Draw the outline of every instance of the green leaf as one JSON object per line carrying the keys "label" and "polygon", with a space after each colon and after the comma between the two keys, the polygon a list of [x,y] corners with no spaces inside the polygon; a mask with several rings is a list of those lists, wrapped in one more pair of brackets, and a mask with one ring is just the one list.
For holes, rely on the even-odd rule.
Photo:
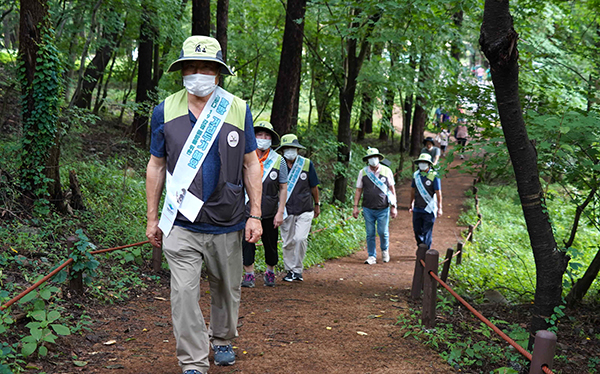
{"label": "green leaf", "polygon": [[41,339],[42,335],[42,330],[37,328],[35,328],[30,330],[31,336],[37,340],[35,341],[39,341]]}
{"label": "green leaf", "polygon": [[44,299],[45,300],[49,300],[51,296],[51,294],[50,290],[46,289],[44,289],[40,291],[40,297]]}
{"label": "green leaf", "polygon": [[37,348],[37,344],[35,343],[24,343],[21,351],[24,356],[28,356],[32,354],[36,349]]}
{"label": "green leaf", "polygon": [[70,335],[70,333],[71,333],[69,328],[63,325],[55,324],[51,324],[51,326],[55,332],[59,335],[64,335],[62,336]]}
{"label": "green leaf", "polygon": [[50,333],[49,333],[45,336],[44,336],[42,340],[48,342],[52,343],[56,343],[56,338],[58,337]]}
{"label": "green leaf", "polygon": [[60,318],[60,313],[57,311],[50,311],[47,316],[47,321],[50,323]]}
{"label": "green leaf", "polygon": [[48,351],[48,349],[44,346],[40,346],[38,351],[40,355],[45,357],[47,355]]}
{"label": "green leaf", "polygon": [[43,310],[34,310],[34,311],[30,313],[30,316],[34,318],[35,320],[40,321],[44,321],[46,318],[46,312]]}
{"label": "green leaf", "polygon": [[72,361],[75,366],[82,367],[86,366],[89,363],[86,361]]}

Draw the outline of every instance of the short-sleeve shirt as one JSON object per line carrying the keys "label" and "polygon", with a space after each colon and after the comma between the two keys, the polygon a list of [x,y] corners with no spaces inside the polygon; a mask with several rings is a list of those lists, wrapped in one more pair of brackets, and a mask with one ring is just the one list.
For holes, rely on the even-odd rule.
{"label": "short-sleeve shirt", "polygon": [[[207,201],[217,186],[221,168],[218,146],[219,135],[218,134],[210,149],[202,166],[202,200]],[[164,132],[164,101],[157,105],[154,109],[151,121],[151,138],[150,153],[156,157],[162,158],[166,156]],[[206,223],[194,223],[186,221],[176,220],[174,224],[185,228],[191,231],[212,234],[222,234],[242,230],[245,226],[245,220],[236,225],[227,227],[213,225]],[[246,106],[246,111],[244,128],[245,134],[245,154],[254,152],[257,148],[253,125],[252,115],[248,106]],[[190,126],[193,128],[197,120],[190,110],[189,112]]]}
{"label": "short-sleeve shirt", "polygon": [[[364,168],[360,170],[356,184],[356,188],[360,188],[361,189],[363,188],[363,184]],[[375,176],[379,179],[381,170],[382,170],[381,165],[378,165],[377,169],[374,172]],[[387,178],[387,183],[392,186],[396,184],[395,183],[394,178]]]}
{"label": "short-sleeve shirt", "polygon": [[[427,173],[421,172],[419,177],[423,183],[427,190],[427,184],[428,180],[432,185],[434,193],[437,191],[441,191],[441,183],[440,178],[436,176],[431,182],[427,177]],[[414,212],[426,213],[425,208],[421,208],[417,207],[417,200],[422,200],[420,193],[416,187],[415,179],[413,177],[411,184],[411,188],[415,188],[415,205],[413,208]]]}
{"label": "short-sleeve shirt", "polygon": [[284,158],[282,156],[281,159],[279,170],[279,183],[282,184],[286,184],[288,181],[288,171],[287,164]]}

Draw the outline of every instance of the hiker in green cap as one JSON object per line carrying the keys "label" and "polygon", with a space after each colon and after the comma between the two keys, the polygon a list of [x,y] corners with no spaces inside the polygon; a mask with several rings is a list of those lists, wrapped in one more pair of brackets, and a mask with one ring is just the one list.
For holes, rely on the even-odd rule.
{"label": "hiker in green cap", "polygon": [[433,165],[431,155],[425,153],[421,153],[419,158],[413,161],[419,169],[414,173],[411,185],[411,200],[409,210],[412,214],[414,234],[418,245],[424,242],[429,248],[431,247],[433,226],[437,216],[443,215],[442,206],[442,198],[441,183],[437,173],[432,167]]}
{"label": "hiker in green cap", "polygon": [[394,185],[395,183],[393,173],[390,168],[380,163],[385,157],[380,153],[377,148],[369,148],[362,160],[368,164],[365,168],[360,170],[357,181],[354,202],[353,217],[358,219],[359,211],[359,204],[362,194],[363,198],[362,204],[366,227],[368,256],[365,263],[371,265],[376,264],[376,226],[380,241],[380,246],[383,264],[390,261],[389,246],[389,218],[395,218],[397,215],[397,199]]}
{"label": "hiker in green cap", "polygon": [[[168,72],[182,71],[184,89],[170,96],[154,108],[151,123],[151,155],[147,170],[147,236],[153,246],[162,247],[171,272],[171,305],[173,329],[176,340],[178,360],[184,374],[204,374],[208,372],[210,346],[214,351],[215,365],[230,365],[236,362],[231,342],[237,335],[238,312],[241,294],[242,260],[242,236],[250,243],[258,241],[262,233],[261,221],[261,167],[255,151],[257,147],[252,122],[252,114],[244,101],[217,86],[221,74],[228,75],[234,74],[223,60],[220,45],[216,39],[205,36],[192,36],[184,41],[179,58],[169,66]],[[200,296],[200,278],[203,261],[206,266],[211,298],[210,327],[207,329],[198,301]],[[159,218],[159,203],[164,186],[166,189],[165,201]],[[245,214],[244,187],[248,196],[250,209],[248,218]]]}
{"label": "hiker in green cap", "polygon": [[283,224],[281,226],[281,235],[283,242],[282,251],[285,269],[287,273],[283,279],[288,282],[303,281],[303,261],[306,254],[307,241],[313,218],[317,218],[320,213],[320,203],[318,186],[320,183],[312,161],[297,154],[299,149],[305,149],[294,134],[287,134],[282,137],[280,146],[277,150],[282,152],[288,171],[287,198]]}
{"label": "hiker in green cap", "polygon": [[[287,186],[288,170],[284,159],[272,149],[273,145],[279,145],[279,136],[274,130],[273,126],[268,121],[258,121],[254,126],[257,144],[257,153],[262,170],[262,201],[261,205],[263,234],[261,238],[264,250],[264,255],[267,268],[263,276],[264,286],[275,287],[275,277],[274,268],[278,262],[278,250],[277,243],[279,235],[278,227],[282,224],[287,194]],[[256,245],[243,240],[243,263],[245,272],[241,287],[255,287],[254,263],[256,250]],[[248,206],[247,211],[249,215],[250,206]]]}

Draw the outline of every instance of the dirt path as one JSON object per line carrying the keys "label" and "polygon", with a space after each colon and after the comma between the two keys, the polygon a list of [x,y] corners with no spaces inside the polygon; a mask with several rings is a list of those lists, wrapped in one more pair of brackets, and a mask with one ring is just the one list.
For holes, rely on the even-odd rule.
{"label": "dirt path", "polygon": [[[413,256],[416,248],[408,206],[410,193],[409,185],[398,186],[399,216],[391,222],[390,242],[391,262],[386,264],[365,265],[363,261],[367,257],[365,249],[348,257],[330,261],[305,271],[304,282],[285,283],[278,275],[276,288],[263,287],[260,275],[255,289],[243,289],[240,313],[239,337],[235,342],[237,361],[233,367],[211,367],[210,374],[239,373],[448,373],[455,372],[433,352],[411,339],[403,339],[394,323],[399,315],[407,311],[406,298],[411,281],[414,263],[405,259]],[[91,317],[96,321],[94,330],[72,348],[79,360],[88,362],[87,366],[78,369],[68,363],[57,366],[57,372],[180,374],[175,355],[175,346],[171,328],[168,284],[145,292],[143,296],[123,306],[108,306]],[[472,181],[469,177],[452,170],[442,181],[444,201],[444,216],[435,223],[433,248],[444,249],[455,245],[461,228],[455,225],[464,199],[464,191],[469,188]],[[203,311],[208,314],[209,295],[203,295],[201,302]],[[117,340],[115,345],[103,345],[108,340]],[[201,289],[207,290],[205,282]]]}

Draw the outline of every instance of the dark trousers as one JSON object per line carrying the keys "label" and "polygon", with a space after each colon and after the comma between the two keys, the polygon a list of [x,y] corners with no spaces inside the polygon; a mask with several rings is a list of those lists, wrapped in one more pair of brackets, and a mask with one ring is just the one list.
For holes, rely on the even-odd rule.
{"label": "dark trousers", "polygon": [[435,217],[433,213],[417,212],[413,212],[413,228],[417,245],[423,243],[427,245],[428,249],[430,249],[432,241],[432,236],[433,226],[435,221]]}
{"label": "dark trousers", "polygon": [[[265,261],[268,266],[276,266],[278,262],[277,242],[279,233],[277,228],[274,227],[273,221],[273,217],[268,218],[264,218],[261,222],[263,233],[261,238],[265,253]],[[243,266],[249,266],[255,263],[255,259],[256,245],[253,243],[249,243],[244,239],[242,244],[243,250]]]}

